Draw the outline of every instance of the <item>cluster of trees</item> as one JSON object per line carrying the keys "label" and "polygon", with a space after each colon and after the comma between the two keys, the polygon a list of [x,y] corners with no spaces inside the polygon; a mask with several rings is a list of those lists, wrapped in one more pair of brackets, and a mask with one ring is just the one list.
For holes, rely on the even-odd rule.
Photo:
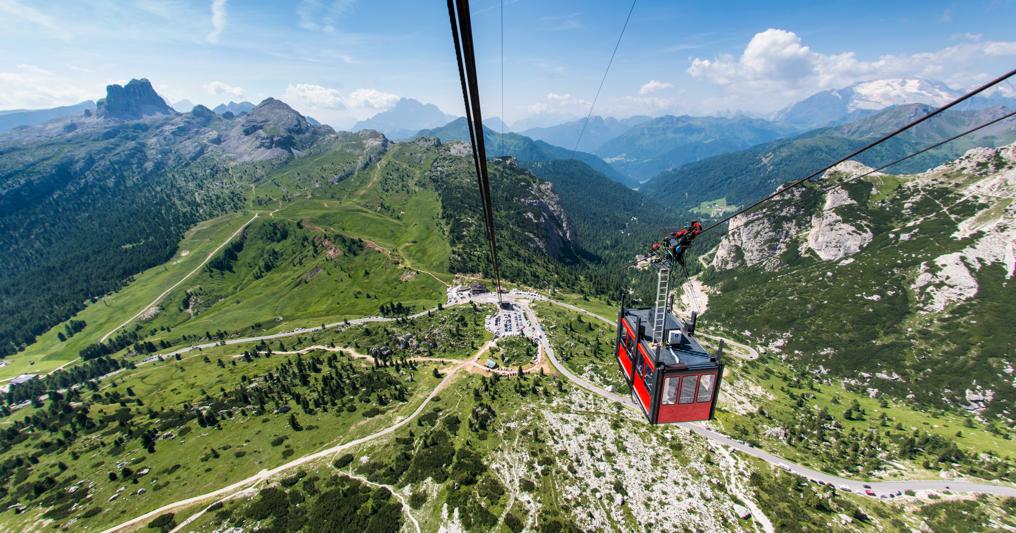
{"label": "cluster of trees", "polygon": [[85,321],[73,319],[68,321],[65,325],[64,331],[60,332],[57,334],[60,341],[63,342],[77,333],[84,329],[87,325]]}
{"label": "cluster of trees", "polygon": [[380,315],[387,317],[405,317],[412,313],[413,309],[412,306],[407,306],[400,302],[391,302],[393,303],[382,304],[379,309]]}
{"label": "cluster of trees", "polygon": [[155,129],[116,126],[108,130],[78,133],[73,142],[58,136],[44,141],[5,146],[5,157],[0,158],[0,179],[10,185],[0,200],[0,304],[0,313],[6,318],[0,325],[0,356],[14,353],[34,341],[36,337],[104,296],[125,286],[137,273],[171,259],[184,232],[199,221],[243,206],[246,187],[238,187],[230,168],[209,156],[190,160],[171,150],[144,150],[144,139],[157,134]]}
{"label": "cluster of trees", "polygon": [[3,394],[0,409],[6,409],[10,406],[28,400],[34,400],[47,393],[79,386],[122,368],[133,367],[133,363],[107,357],[98,357],[82,364],[55,371],[43,377],[35,379],[10,387],[7,393]]}
{"label": "cluster of trees", "polygon": [[837,514],[843,514],[865,524],[870,523],[872,519],[848,499],[839,497],[834,488],[824,488],[811,483],[802,483],[798,477],[780,472],[767,473],[755,471],[748,477],[754,493],[759,499],[760,506],[777,530],[798,531],[818,531],[826,529]]}
{"label": "cluster of trees", "polygon": [[323,480],[315,475],[309,476],[303,471],[283,480],[279,486],[262,489],[250,503],[243,506],[220,507],[215,509],[217,519],[237,528],[247,525],[258,524],[259,529],[274,531],[306,531],[316,533],[323,533],[335,531],[355,531],[365,533],[382,533],[400,530],[403,524],[402,505],[387,488],[366,485],[357,480],[344,476],[329,476]]}
{"label": "cluster of trees", "polygon": [[[79,352],[79,356],[86,361],[97,358],[114,354],[138,342],[141,338],[139,326],[129,331],[123,331],[105,342],[99,342],[90,344],[84,348]],[[152,351],[155,351],[154,345]],[[142,349],[145,346],[141,345]]]}

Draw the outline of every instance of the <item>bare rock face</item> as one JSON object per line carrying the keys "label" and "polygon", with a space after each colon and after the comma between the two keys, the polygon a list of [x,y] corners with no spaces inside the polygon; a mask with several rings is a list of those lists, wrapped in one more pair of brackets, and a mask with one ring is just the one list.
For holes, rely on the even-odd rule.
{"label": "bare rock face", "polygon": [[825,203],[822,212],[813,216],[807,238],[807,246],[811,249],[822,259],[828,261],[834,261],[855,254],[864,248],[873,239],[873,235],[868,229],[847,224],[836,212],[836,208],[856,204],[842,187],[835,187],[826,193]]}
{"label": "bare rock face", "polygon": [[775,270],[780,264],[779,257],[789,249],[793,240],[804,228],[801,218],[802,210],[795,202],[801,197],[801,189],[795,189],[786,194],[783,201],[766,210],[752,212],[734,217],[730,222],[728,231],[717,247],[711,263],[714,268],[721,270],[759,265],[768,270]]}
{"label": "bare rock face", "polygon": [[558,195],[549,182],[535,182],[531,190],[532,198],[524,201],[534,208],[524,214],[527,219],[539,226],[539,233],[531,234],[534,244],[544,252],[554,257],[558,257],[569,241],[574,243],[577,238],[573,227],[562,206]]}
{"label": "bare rock face", "polygon": [[106,87],[107,94],[105,98],[98,101],[96,105],[96,113],[98,117],[109,119],[134,120],[153,115],[171,115],[176,114],[162,97],[157,94],[148,80],[143,78],[141,79],[133,79],[124,86],[113,84]]}
{"label": "bare rock face", "polygon": [[248,113],[236,119],[236,124],[224,137],[221,147],[226,153],[243,162],[268,160],[283,157],[299,156],[323,136],[334,132],[328,126],[314,126],[302,115],[283,102],[272,98],[267,98]]}
{"label": "bare rock face", "polygon": [[934,268],[930,267],[926,264],[922,264],[920,271],[912,286],[913,291],[918,295],[920,308],[926,312],[937,312],[942,311],[951,303],[971,298],[976,295],[979,287],[977,281],[971,274],[964,261],[962,253],[953,253],[936,258]]}

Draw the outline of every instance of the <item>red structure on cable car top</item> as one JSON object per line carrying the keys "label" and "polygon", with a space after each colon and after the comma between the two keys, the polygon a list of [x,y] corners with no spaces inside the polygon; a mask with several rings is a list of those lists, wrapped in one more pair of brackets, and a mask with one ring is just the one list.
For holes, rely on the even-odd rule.
{"label": "red structure on cable car top", "polygon": [[656,304],[653,308],[637,309],[625,308],[623,304],[618,319],[618,328],[615,344],[615,356],[635,402],[639,405],[650,423],[655,424],[708,420],[713,417],[719,392],[723,369],[721,358],[723,346],[722,340],[716,355],[709,354],[694,337],[696,316],[693,312],[690,322],[683,323],[670,311],[669,296],[670,264],[665,261],[659,268]]}

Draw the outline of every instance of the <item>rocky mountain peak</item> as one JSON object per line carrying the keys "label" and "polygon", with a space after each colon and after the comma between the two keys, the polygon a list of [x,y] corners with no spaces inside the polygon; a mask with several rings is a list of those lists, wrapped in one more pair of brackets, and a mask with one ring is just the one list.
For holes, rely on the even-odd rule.
{"label": "rocky mountain peak", "polygon": [[272,98],[267,98],[245,114],[235,119],[236,125],[226,136],[222,146],[226,151],[242,161],[257,161],[282,157],[297,156],[314,144],[322,136],[335,133],[330,127],[313,125],[301,114],[282,101]]}
{"label": "rocky mountain peak", "polygon": [[312,127],[306,118],[282,101],[272,98],[267,98],[251,110],[244,118],[243,122],[245,135],[249,135],[256,131],[266,129],[277,129],[279,133],[297,134],[306,132]]}
{"label": "rocky mountain peak", "polygon": [[153,115],[169,115],[174,114],[173,110],[158,93],[157,94],[148,79],[133,79],[125,85],[112,84],[107,86],[105,98],[98,101],[96,105],[96,114],[101,118],[128,120],[134,120]]}

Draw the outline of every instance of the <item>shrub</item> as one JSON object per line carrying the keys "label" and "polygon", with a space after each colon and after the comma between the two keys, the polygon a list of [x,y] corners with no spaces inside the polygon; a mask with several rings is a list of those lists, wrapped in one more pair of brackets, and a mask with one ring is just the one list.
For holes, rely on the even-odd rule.
{"label": "shrub", "polygon": [[158,529],[164,532],[167,532],[173,529],[177,524],[175,521],[175,515],[172,513],[167,513],[158,516],[150,522],[148,527],[151,529]]}
{"label": "shrub", "polygon": [[352,463],[355,457],[351,454],[345,454],[334,461],[333,465],[338,469],[344,468]]}

